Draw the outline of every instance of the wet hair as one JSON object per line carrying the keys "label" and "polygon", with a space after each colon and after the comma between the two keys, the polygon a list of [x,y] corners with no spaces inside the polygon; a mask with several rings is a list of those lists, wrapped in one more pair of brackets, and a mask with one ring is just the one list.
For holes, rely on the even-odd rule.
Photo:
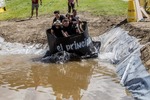
{"label": "wet hair", "polygon": [[57,13],[59,14],[60,12],[61,11],[58,10],[54,11],[54,14],[58,14]]}

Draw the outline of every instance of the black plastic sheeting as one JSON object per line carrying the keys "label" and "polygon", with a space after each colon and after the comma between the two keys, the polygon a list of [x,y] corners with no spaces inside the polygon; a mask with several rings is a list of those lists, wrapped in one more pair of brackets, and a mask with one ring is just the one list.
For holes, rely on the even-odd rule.
{"label": "black plastic sheeting", "polygon": [[146,76],[146,77],[139,78],[135,78],[127,82],[126,81],[125,87],[126,85],[127,89],[131,91],[135,98],[136,99],[149,100],[148,96],[149,98],[150,96],[150,83],[149,85],[150,81],[150,76]]}
{"label": "black plastic sheeting", "polygon": [[141,58],[136,55],[132,55],[129,59],[125,61],[127,63],[122,63],[117,66],[117,72],[119,76],[121,79],[121,84],[125,86],[132,94],[133,97],[137,100],[149,100],[150,96],[150,76],[149,74],[143,65],[140,59]]}
{"label": "black plastic sheeting", "polygon": [[101,41],[100,55],[99,59],[112,63],[116,66],[116,71],[120,79],[120,83],[128,90],[129,90],[134,98],[134,99],[139,100],[150,100],[150,76],[142,62],[140,58],[140,50],[142,47],[136,38],[128,35],[128,32],[118,27],[119,28],[114,28],[111,30],[100,36],[98,37],[100,38],[95,38],[96,41],[97,39]]}

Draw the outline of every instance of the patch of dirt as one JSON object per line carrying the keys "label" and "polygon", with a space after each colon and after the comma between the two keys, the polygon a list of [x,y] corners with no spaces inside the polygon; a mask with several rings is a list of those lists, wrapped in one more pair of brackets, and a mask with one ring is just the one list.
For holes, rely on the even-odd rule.
{"label": "patch of dirt", "polygon": [[[148,67],[146,68],[150,68],[150,44],[148,44],[146,43],[150,42],[150,21],[142,22],[130,23],[126,23],[126,18],[125,16],[121,17],[111,16],[94,16],[89,13],[85,12],[80,12],[78,16],[82,19],[80,20],[84,20],[88,22],[89,34],[92,36],[98,36],[109,30],[117,25],[125,29],[125,30],[129,31],[129,34],[139,39],[140,43],[144,45],[145,44],[147,44],[146,46],[141,49],[141,53],[142,53],[141,57],[143,61],[143,63]],[[44,16],[40,16],[38,19],[34,18],[30,20],[28,19],[19,20],[19,19],[8,21],[0,21],[0,36],[4,38],[6,39],[4,40],[10,42],[29,43],[40,43],[44,44],[47,43],[46,30],[51,27],[53,16],[47,15],[43,15]]]}
{"label": "patch of dirt", "polygon": [[[53,16],[47,15],[42,15],[44,16],[40,16],[38,19],[34,18],[30,20],[28,19],[19,19],[8,21],[0,21],[0,36],[6,39],[4,40],[10,42],[28,43],[41,43],[45,44],[47,42],[46,38],[47,40],[46,34],[46,30],[51,27],[52,19],[53,21]],[[79,16],[81,19],[82,20],[89,22],[88,23],[89,34],[92,36],[97,36],[101,34],[102,34],[108,30],[109,30],[117,24],[118,24],[118,22],[122,21],[123,18],[121,17],[115,18],[117,17],[113,17],[95,16],[95,17],[88,13],[83,12],[79,14]]]}
{"label": "patch of dirt", "polygon": [[49,16],[42,16],[38,19],[34,19],[34,18],[30,20],[28,19],[19,20],[3,21],[0,22],[0,36],[6,39],[4,40],[10,42],[29,43],[42,43],[42,44],[46,43],[46,32],[45,34],[46,29],[50,28],[50,21],[53,19]]}

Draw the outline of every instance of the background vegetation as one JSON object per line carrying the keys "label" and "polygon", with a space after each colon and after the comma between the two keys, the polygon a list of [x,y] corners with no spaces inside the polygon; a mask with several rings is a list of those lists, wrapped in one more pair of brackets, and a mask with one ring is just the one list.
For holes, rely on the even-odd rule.
{"label": "background vegetation", "polygon": [[[76,5],[76,9],[80,12],[84,11],[85,12],[89,12],[95,15],[111,16],[109,15],[115,16],[126,15],[127,11],[127,2],[126,2],[122,0],[78,0],[79,2],[79,6],[77,7]],[[6,20],[20,18],[25,18],[30,17],[31,11],[31,0],[6,0],[6,7],[7,11],[3,13],[0,13],[0,20]],[[67,0],[43,0],[42,6],[40,6],[39,11],[39,15],[49,14],[52,15],[54,10],[60,10],[62,14],[63,13],[67,13]]]}

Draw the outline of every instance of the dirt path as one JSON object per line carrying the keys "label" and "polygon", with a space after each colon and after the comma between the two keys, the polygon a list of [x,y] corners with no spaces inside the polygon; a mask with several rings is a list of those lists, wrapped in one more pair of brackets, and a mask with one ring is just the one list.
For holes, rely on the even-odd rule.
{"label": "dirt path", "polygon": [[[38,20],[34,18],[30,20],[27,19],[21,20],[4,21],[0,21],[0,36],[6,39],[4,40],[10,42],[29,43],[40,43],[44,44],[47,43],[46,31],[46,29],[50,28],[52,21],[53,17],[49,15],[43,15],[45,16],[40,16]],[[150,21],[145,22],[131,23],[126,23],[125,20],[127,18],[123,17],[116,17],[110,16],[106,17],[102,16],[93,16],[90,14],[86,12],[80,12],[79,15],[79,17],[83,20],[87,21],[88,23],[89,32],[91,36],[97,36],[104,33],[105,32],[115,26],[119,24],[120,26],[121,27],[128,31],[130,35],[134,36],[139,39],[141,44],[145,44],[149,42],[150,42]],[[150,68],[150,44],[141,49],[142,54],[141,57],[145,65],[149,68]]]}

